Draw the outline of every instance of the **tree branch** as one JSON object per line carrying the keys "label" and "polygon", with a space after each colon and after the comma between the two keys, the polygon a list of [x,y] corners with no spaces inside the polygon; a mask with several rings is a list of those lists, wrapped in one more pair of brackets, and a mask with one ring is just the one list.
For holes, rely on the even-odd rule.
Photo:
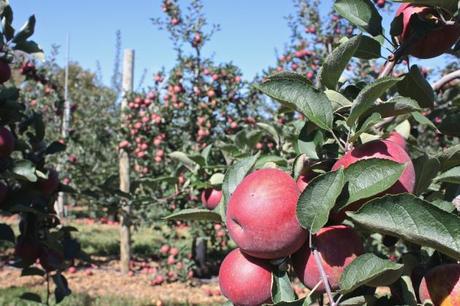
{"label": "tree branch", "polygon": [[432,87],[434,91],[438,91],[442,89],[445,85],[454,80],[460,78],[460,69],[459,69],[444,76],[436,82],[432,84]]}

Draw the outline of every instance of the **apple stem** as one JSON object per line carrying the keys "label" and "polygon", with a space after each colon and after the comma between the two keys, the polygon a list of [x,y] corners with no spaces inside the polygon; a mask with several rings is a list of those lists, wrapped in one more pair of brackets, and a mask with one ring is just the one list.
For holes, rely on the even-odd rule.
{"label": "apple stem", "polygon": [[316,249],[312,249],[312,251],[316,264],[321,276],[322,280],[323,283],[331,306],[337,306],[337,304],[334,300],[332,295],[332,291],[329,284],[328,280],[327,275],[322,264],[320,254]]}

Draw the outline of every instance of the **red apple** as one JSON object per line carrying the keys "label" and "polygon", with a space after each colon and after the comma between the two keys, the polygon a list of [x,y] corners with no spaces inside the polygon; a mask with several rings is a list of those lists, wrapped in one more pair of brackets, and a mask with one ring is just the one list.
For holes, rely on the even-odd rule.
{"label": "red apple", "polygon": [[289,256],[301,247],[305,241],[307,235],[305,230],[301,228],[296,216],[296,206],[300,192],[294,180],[286,173],[277,169],[261,169],[250,174],[239,184],[229,200],[227,212],[227,224],[231,238],[235,241],[242,251],[254,257],[266,259],[275,259]]}
{"label": "red apple", "polygon": [[[460,36],[460,27],[459,23],[454,25],[442,26],[428,32],[422,37],[417,39],[408,49],[408,53],[413,56],[419,58],[429,58],[436,57],[448,51]],[[416,5],[409,3],[401,4],[396,13],[396,18],[402,14],[403,18],[403,31],[399,38],[401,44],[408,40],[413,36],[415,29],[413,29],[410,22],[412,14],[417,14],[422,18],[433,18],[433,16],[439,18],[439,15],[435,8],[431,7]]]}
{"label": "red apple", "polygon": [[435,306],[456,306],[460,305],[460,264],[444,264],[431,269],[422,280],[419,289],[419,296],[422,303],[426,300],[431,300]]}
{"label": "red apple", "polygon": [[262,260],[254,258],[242,253],[240,249],[235,249],[227,255],[220,266],[219,275],[219,283],[222,294],[230,300],[235,305],[254,306],[271,302],[271,296],[272,270],[268,263]]}
{"label": "red apple", "polygon": [[[385,194],[395,194],[409,192],[409,193],[413,192],[415,185],[415,170],[410,157],[402,147],[394,142],[386,140],[375,140],[359,146],[348,152],[337,161],[332,167],[332,171],[338,170],[341,167],[346,168],[360,160],[375,158],[386,159],[401,163],[407,164],[399,180],[391,187],[378,196]],[[350,210],[357,210],[365,201],[361,200],[350,205],[347,209]],[[337,221],[341,221],[345,216],[343,210],[338,216],[332,217]]]}
{"label": "red apple", "polygon": [[[328,277],[328,280],[332,290],[338,289],[340,277],[346,266],[352,262],[355,258],[363,253],[363,244],[360,238],[354,229],[343,225],[339,225],[322,228],[313,238],[313,243],[320,255],[322,264]],[[311,289],[317,285],[321,280],[321,276],[313,255],[309,248],[307,242],[301,249],[292,256],[293,265],[296,273],[299,278],[305,286]],[[322,283],[316,291],[325,293],[325,288]]]}
{"label": "red apple", "polygon": [[0,157],[4,157],[8,156],[13,152],[15,143],[15,140],[12,133],[7,128],[3,127],[1,128],[0,129]]}
{"label": "red apple", "polygon": [[215,209],[220,202],[222,197],[222,191],[220,190],[214,189],[210,188],[212,189],[207,189],[201,192],[201,200],[204,207],[210,210],[211,210]]}
{"label": "red apple", "polygon": [[391,141],[399,145],[405,150],[407,149],[407,146],[405,138],[399,133],[395,131],[394,131],[392,132],[391,132],[386,140]]}
{"label": "red apple", "polygon": [[0,83],[2,84],[9,80],[11,76],[11,69],[8,63],[4,62],[5,61],[0,61]]}

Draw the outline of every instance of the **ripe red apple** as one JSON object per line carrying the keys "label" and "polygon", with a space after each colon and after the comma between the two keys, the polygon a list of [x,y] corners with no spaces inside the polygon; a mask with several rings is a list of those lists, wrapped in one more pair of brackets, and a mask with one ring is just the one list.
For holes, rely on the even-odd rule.
{"label": "ripe red apple", "polygon": [[[346,168],[360,160],[374,158],[386,159],[401,163],[407,164],[401,176],[397,182],[382,194],[395,194],[407,192],[413,192],[415,185],[415,172],[413,164],[410,157],[402,147],[394,142],[386,140],[375,140],[359,146],[348,152],[337,161],[332,167],[332,171],[338,170],[341,167]],[[357,210],[365,201],[360,200],[346,208],[349,210]],[[339,221],[345,217],[344,212],[342,212],[333,218]]]}
{"label": "ripe red apple", "polygon": [[203,191],[202,191],[201,195],[201,199],[203,206],[207,209],[211,210],[215,209],[220,202],[222,197],[222,192],[223,191],[211,188]]}
{"label": "ripe red apple", "polygon": [[391,132],[386,140],[391,141],[398,144],[399,145],[405,150],[407,149],[407,146],[405,138],[399,133],[395,131]]}
{"label": "ripe red apple", "polygon": [[437,306],[455,306],[460,305],[460,264],[444,264],[431,269],[422,280],[419,289],[419,293],[420,301],[422,302],[429,299],[432,300],[433,304]]}
{"label": "ripe red apple", "polygon": [[0,83],[2,84],[9,80],[11,76],[11,69],[8,63],[4,62],[5,61],[0,61]]}
{"label": "ripe red apple", "polygon": [[235,305],[253,306],[271,302],[271,297],[272,269],[268,263],[262,260],[254,258],[242,253],[240,249],[235,249],[228,254],[223,261],[220,267],[219,274],[219,283],[222,294],[230,300]]}
{"label": "ripe red apple", "polygon": [[[427,33],[422,37],[415,41],[408,49],[408,53],[413,56],[419,58],[429,58],[436,57],[444,53],[457,41],[460,36],[460,25],[456,24],[454,25],[442,26]],[[399,38],[401,44],[410,39],[416,30],[412,28],[410,21],[412,14],[417,14],[423,18],[427,18],[439,17],[439,15],[435,8],[431,7],[416,5],[409,3],[401,4],[396,13],[396,18],[402,14],[403,18],[403,31]]]}
{"label": "ripe red apple", "polygon": [[307,235],[305,230],[301,228],[296,216],[296,206],[300,192],[294,180],[286,173],[277,169],[261,169],[250,174],[239,184],[229,200],[227,212],[227,224],[231,238],[235,241],[242,251],[254,257],[266,259],[275,259],[289,256],[301,247],[305,241]]}
{"label": "ripe red apple", "polygon": [[42,193],[49,196],[55,192],[59,185],[59,176],[57,171],[53,169],[49,169],[48,172],[48,177],[49,178],[45,179],[40,178],[38,181],[38,186]]}
{"label": "ripe red apple", "polygon": [[[338,289],[340,277],[346,266],[352,262],[355,258],[363,253],[363,244],[361,239],[353,228],[341,225],[322,228],[313,238],[313,243],[317,250],[321,256],[321,261],[327,275],[332,290]],[[293,265],[296,273],[299,278],[305,286],[311,289],[317,285],[321,280],[320,272],[316,264],[315,259],[307,243],[292,256]],[[316,291],[325,293],[325,288],[322,283]]]}
{"label": "ripe red apple", "polygon": [[15,141],[13,134],[7,128],[3,127],[1,128],[0,129],[0,157],[4,157],[8,156],[12,153],[14,149]]}

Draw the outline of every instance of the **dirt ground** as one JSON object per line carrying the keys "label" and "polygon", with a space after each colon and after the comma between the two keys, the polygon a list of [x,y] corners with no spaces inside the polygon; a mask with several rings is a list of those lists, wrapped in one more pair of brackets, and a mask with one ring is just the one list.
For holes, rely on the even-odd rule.
{"label": "dirt ground", "polygon": [[[70,289],[75,292],[85,293],[91,296],[117,296],[136,299],[159,305],[165,302],[172,303],[184,303],[206,305],[222,305],[225,300],[220,294],[218,286],[217,280],[211,280],[206,284],[195,281],[195,285],[182,283],[178,282],[153,286],[149,284],[151,279],[148,275],[140,274],[135,274],[132,276],[124,276],[114,268],[115,261],[103,267],[92,269],[92,275],[88,275],[87,270],[78,270],[74,273],[64,273],[69,282]],[[0,267],[0,288],[6,288],[23,286],[31,288],[43,289],[45,284],[43,278],[35,276],[20,277],[20,270],[9,266]]]}

